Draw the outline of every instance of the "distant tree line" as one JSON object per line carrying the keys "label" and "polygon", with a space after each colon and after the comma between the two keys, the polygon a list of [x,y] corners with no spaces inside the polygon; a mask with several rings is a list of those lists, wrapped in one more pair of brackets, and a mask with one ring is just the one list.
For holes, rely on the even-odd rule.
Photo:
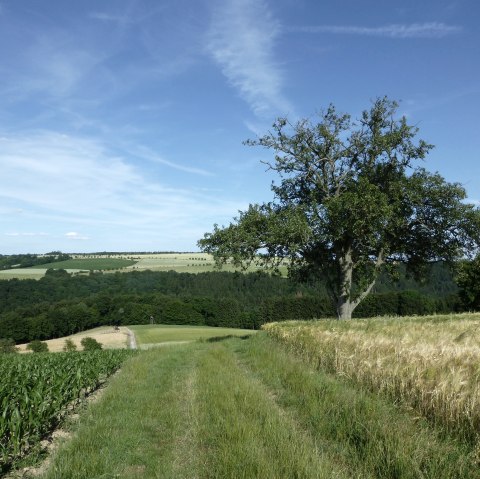
{"label": "distant tree line", "polygon": [[81,253],[76,253],[76,255],[84,255],[88,256],[97,255],[103,256],[104,255],[126,255],[130,256],[135,255],[144,255],[165,254],[179,254],[183,255],[188,254],[198,254],[198,251],[188,251],[186,252],[172,251],[127,251],[123,252],[121,251],[109,252],[111,251],[101,251],[103,252]]}
{"label": "distant tree line", "polygon": [[59,251],[54,251],[44,255],[30,254],[4,255],[0,255],[0,270],[4,270],[14,268],[27,268],[33,266],[55,262],[63,261],[71,259],[70,255],[62,253]]}
{"label": "distant tree line", "polygon": [[[321,283],[298,284],[287,279],[258,272],[253,273],[209,272],[197,274],[167,272],[137,271],[111,274],[93,273],[87,276],[72,276],[64,270],[50,269],[41,280],[16,280],[0,281],[0,338],[12,338],[16,343],[60,337],[102,325],[146,324],[150,323],[218,326],[257,329],[264,323],[292,319],[308,319],[335,316],[335,308]],[[380,280],[376,290],[355,311],[356,317],[442,313],[459,311],[466,307],[448,269],[439,263],[434,265],[428,282],[420,285],[408,278],[401,267],[398,271],[398,281],[393,282],[385,277]]]}

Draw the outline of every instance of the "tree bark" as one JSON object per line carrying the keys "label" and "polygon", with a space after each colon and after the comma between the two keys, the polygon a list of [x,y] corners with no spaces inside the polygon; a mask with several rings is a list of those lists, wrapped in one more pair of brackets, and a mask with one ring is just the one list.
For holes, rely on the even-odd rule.
{"label": "tree bark", "polygon": [[[340,271],[340,293],[338,296],[336,310],[337,308],[337,320],[348,320],[352,318],[352,313],[358,305],[371,291],[376,281],[376,275],[366,289],[354,300],[352,300],[353,273],[354,265],[352,257],[351,249],[347,249],[343,256],[339,259]],[[377,270],[384,262],[384,253],[382,249],[378,254],[375,266]]]}
{"label": "tree bark", "polygon": [[345,300],[340,297],[339,298],[337,302],[337,319],[340,320],[348,320],[352,318],[352,314],[354,309],[354,307],[353,303],[349,300]]}
{"label": "tree bark", "polygon": [[340,289],[337,301],[337,318],[340,320],[346,320],[351,319],[352,313],[355,306],[351,300],[352,281],[353,271],[353,264],[351,248],[349,246],[343,253],[343,255],[339,258],[340,276]]}

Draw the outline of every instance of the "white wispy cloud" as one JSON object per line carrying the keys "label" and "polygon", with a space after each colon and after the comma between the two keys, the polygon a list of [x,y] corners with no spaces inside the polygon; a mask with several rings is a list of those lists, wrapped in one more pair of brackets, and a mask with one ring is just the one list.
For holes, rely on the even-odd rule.
{"label": "white wispy cloud", "polygon": [[215,9],[212,22],[208,34],[207,51],[218,64],[228,80],[239,92],[242,98],[247,101],[256,115],[261,116],[277,113],[285,114],[292,110],[292,106],[283,93],[283,74],[281,68],[275,60],[274,50],[277,39],[281,32],[280,24],[274,17],[265,2],[261,0],[229,0],[222,3]]}
{"label": "white wispy cloud", "polygon": [[71,240],[89,240],[90,238],[88,236],[80,234],[81,233],[75,232],[69,232],[65,234],[65,237]]}
{"label": "white wispy cloud", "polygon": [[[229,218],[246,205],[220,196],[216,193],[186,187],[180,177],[180,186],[160,183],[137,165],[134,159],[113,152],[100,141],[46,131],[3,137],[0,141],[0,169],[2,173],[2,187],[0,191],[0,203],[12,211],[22,209],[22,215],[5,215],[0,231],[6,241],[12,234],[10,250],[16,251],[21,248],[21,241],[31,231],[46,231],[48,244],[39,237],[36,248],[69,250],[73,240],[84,240],[85,249],[160,249],[167,243],[169,248],[193,249],[196,241],[220,219]],[[24,248],[34,249],[30,244]]]}
{"label": "white wispy cloud", "polygon": [[126,14],[120,15],[103,12],[90,12],[88,16],[93,19],[96,20],[115,23],[121,26],[124,26],[133,21]]}
{"label": "white wispy cloud", "polygon": [[143,147],[137,147],[133,153],[137,156],[143,159],[159,164],[165,165],[171,168],[188,173],[195,174],[203,176],[213,176],[213,173],[206,170],[200,168],[187,166],[167,160],[163,158],[158,154],[146,147],[142,146]]}
{"label": "white wispy cloud", "polygon": [[21,99],[29,96],[42,94],[52,98],[64,98],[70,96],[81,83],[89,74],[103,59],[102,54],[91,49],[83,49],[71,46],[71,38],[67,32],[56,31],[47,35],[37,35],[32,44],[20,54],[18,60],[21,66],[16,71],[14,76],[8,73],[5,81],[8,86],[4,92],[14,98]]}
{"label": "white wispy cloud", "polygon": [[354,35],[373,36],[404,39],[405,38],[441,38],[449,35],[456,34],[462,31],[462,27],[455,25],[449,25],[437,22],[430,22],[428,23],[398,24],[393,24],[377,27],[328,25],[306,26],[291,26],[284,29],[288,32],[311,33],[324,33]]}

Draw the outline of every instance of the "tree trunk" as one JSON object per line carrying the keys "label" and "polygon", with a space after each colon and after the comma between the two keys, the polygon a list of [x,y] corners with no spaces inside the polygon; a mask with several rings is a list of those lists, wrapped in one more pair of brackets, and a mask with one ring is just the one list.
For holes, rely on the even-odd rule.
{"label": "tree trunk", "polygon": [[339,258],[340,276],[340,288],[337,303],[337,318],[340,320],[346,320],[351,319],[352,313],[355,306],[351,300],[352,279],[353,271],[353,263],[351,249],[347,248],[343,253],[343,256]]}
{"label": "tree trunk", "polygon": [[337,319],[340,320],[348,320],[352,318],[352,314],[355,306],[349,299],[346,299],[340,296],[337,302]]}
{"label": "tree trunk", "polygon": [[[347,249],[339,260],[340,274],[340,290],[338,295],[336,308],[337,310],[337,320],[348,320],[352,318],[352,314],[354,310],[358,305],[371,291],[375,283],[375,276],[366,289],[356,298],[352,301],[353,272],[354,266],[351,249]],[[375,268],[378,269],[383,263],[383,251],[380,251],[377,257]]]}

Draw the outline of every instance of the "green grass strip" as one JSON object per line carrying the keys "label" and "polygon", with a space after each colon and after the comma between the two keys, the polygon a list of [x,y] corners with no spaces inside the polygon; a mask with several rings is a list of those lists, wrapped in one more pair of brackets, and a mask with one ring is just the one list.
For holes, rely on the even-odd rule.
{"label": "green grass strip", "polygon": [[126,363],[119,376],[115,377],[101,399],[87,411],[72,439],[60,448],[44,478],[66,479],[121,478],[170,478],[195,477],[195,462],[194,423],[191,419],[194,384],[193,372],[197,354],[193,349],[183,348],[148,351],[140,354]]}
{"label": "green grass strip", "polygon": [[283,415],[273,399],[265,394],[265,390],[251,375],[247,375],[239,368],[231,351],[221,344],[210,348],[200,360],[198,378],[198,391],[200,427],[199,431],[200,447],[204,455],[203,468],[199,477],[212,478],[278,479],[283,478],[333,478],[350,477],[344,473],[319,452],[314,442],[301,431],[292,426],[291,421]]}
{"label": "green grass strip", "polygon": [[193,341],[201,339],[206,340],[210,340],[227,336],[243,336],[257,333],[253,330],[202,326],[166,325],[134,325],[129,327],[135,334],[138,345],[142,348],[148,349],[156,344],[170,342]]}

